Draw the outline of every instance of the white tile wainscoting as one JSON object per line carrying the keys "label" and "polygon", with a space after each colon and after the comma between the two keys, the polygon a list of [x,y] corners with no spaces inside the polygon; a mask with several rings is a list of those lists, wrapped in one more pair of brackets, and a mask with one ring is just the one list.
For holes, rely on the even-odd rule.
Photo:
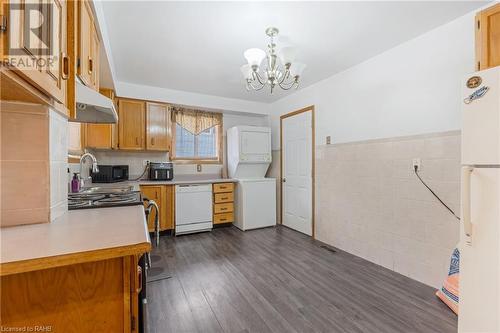
{"label": "white tile wainscoting", "polygon": [[[421,176],[450,207],[459,215],[460,185],[460,131],[330,145],[317,145],[316,150],[316,239],[378,264],[436,288],[440,286],[446,275],[451,253],[459,241],[460,224],[432,195],[418,180],[413,172],[412,158],[421,158]],[[273,165],[268,176],[279,177],[279,150],[273,153]]]}
{"label": "white tile wainscoting", "polygon": [[68,122],[67,118],[63,116],[55,110],[49,110],[49,148],[50,170],[50,216],[52,221],[67,212],[68,175],[67,171],[68,165],[67,161],[68,155],[68,132],[67,130]]}

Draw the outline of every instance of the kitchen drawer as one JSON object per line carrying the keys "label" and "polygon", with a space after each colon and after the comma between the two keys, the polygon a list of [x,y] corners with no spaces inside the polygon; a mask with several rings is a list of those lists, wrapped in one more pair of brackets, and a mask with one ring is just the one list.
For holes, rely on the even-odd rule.
{"label": "kitchen drawer", "polygon": [[216,193],[214,196],[214,202],[217,203],[224,203],[233,202],[234,200],[234,196],[233,192],[230,192],[226,193]]}
{"label": "kitchen drawer", "polygon": [[213,221],[214,224],[219,224],[233,222],[234,220],[234,215],[231,211],[230,213],[226,213],[214,214]]}
{"label": "kitchen drawer", "polygon": [[214,204],[214,214],[224,213],[233,212],[233,203],[221,203],[217,204]]}
{"label": "kitchen drawer", "polygon": [[213,192],[216,193],[233,192],[234,188],[234,184],[232,183],[217,183],[213,185]]}

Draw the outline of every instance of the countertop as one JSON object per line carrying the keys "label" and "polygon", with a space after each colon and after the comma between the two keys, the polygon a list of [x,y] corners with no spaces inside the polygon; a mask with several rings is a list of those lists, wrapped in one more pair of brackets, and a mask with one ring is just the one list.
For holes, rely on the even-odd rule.
{"label": "countertop", "polygon": [[1,244],[0,261],[0,276],[79,263],[88,262],[144,253],[150,250],[151,245],[144,214],[144,209],[142,205],[133,206],[74,210],[69,211],[59,218],[49,223],[45,223],[1,228],[0,233]]}
{"label": "countertop", "polygon": [[207,175],[182,175],[174,176],[173,180],[167,181],[141,180],[137,181],[141,185],[178,185],[199,184],[222,183],[231,182],[237,182],[237,179],[227,178],[222,178],[216,175],[205,174]]}

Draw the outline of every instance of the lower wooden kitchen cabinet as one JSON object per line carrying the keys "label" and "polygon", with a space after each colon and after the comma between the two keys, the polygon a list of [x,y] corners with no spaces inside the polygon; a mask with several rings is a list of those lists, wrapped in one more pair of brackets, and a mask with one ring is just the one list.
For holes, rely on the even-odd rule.
{"label": "lower wooden kitchen cabinet", "polygon": [[[174,229],[174,211],[175,207],[174,203],[175,187],[172,185],[141,185],[140,188],[142,194],[149,199],[154,200],[157,204],[159,208],[160,212],[160,231],[169,230]],[[148,218],[148,230],[152,233],[154,230],[154,221],[155,217],[152,213]]]}
{"label": "lower wooden kitchen cabinet", "polygon": [[213,200],[214,204],[213,209],[213,224],[220,224],[229,223],[234,221],[234,183],[217,183],[213,185],[213,193],[214,197]]}
{"label": "lower wooden kitchen cabinet", "polygon": [[138,264],[138,255],[130,255],[101,260],[1,276],[1,327],[21,328],[25,327],[34,331],[47,332],[138,332],[138,299],[142,284],[142,273]]}

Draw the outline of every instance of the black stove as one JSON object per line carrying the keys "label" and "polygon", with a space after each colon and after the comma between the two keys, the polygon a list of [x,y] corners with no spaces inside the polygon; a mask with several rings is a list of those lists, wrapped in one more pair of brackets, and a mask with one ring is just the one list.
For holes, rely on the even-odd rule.
{"label": "black stove", "polygon": [[68,210],[96,208],[113,207],[123,206],[142,205],[143,203],[141,193],[138,191],[129,191],[131,192],[113,193],[68,193]]}

